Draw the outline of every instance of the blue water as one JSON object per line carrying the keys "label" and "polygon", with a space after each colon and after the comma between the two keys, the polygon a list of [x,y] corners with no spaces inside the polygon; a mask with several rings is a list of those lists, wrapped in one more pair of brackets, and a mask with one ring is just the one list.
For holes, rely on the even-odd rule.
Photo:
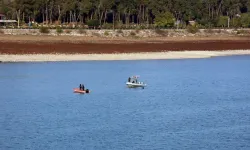
{"label": "blue water", "polygon": [[[30,149],[35,150],[84,150],[121,150],[184,149],[215,149],[250,150],[250,56],[234,56],[203,59],[167,60],[125,61],[98,61],[76,62],[36,63],[0,63],[0,150],[6,150]],[[141,75],[141,80],[147,83],[148,87],[144,89],[127,89],[125,83],[130,75]],[[87,95],[73,94],[73,88],[78,87],[80,83],[84,83],[86,88],[90,89],[92,93]]]}

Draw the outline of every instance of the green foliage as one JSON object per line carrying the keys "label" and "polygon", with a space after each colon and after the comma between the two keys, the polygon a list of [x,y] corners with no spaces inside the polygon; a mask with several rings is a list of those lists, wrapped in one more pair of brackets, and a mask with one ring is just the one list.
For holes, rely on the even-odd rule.
{"label": "green foliage", "polygon": [[[185,28],[188,21],[195,20],[204,27],[209,28],[218,26],[221,27],[226,27],[225,22],[225,18],[221,17],[221,15],[228,15],[231,19],[230,25],[234,27],[249,27],[248,22],[249,17],[241,15],[245,19],[236,18],[236,14],[240,14],[250,12],[250,0],[0,0],[0,13],[5,14],[7,19],[15,19],[19,18],[21,22],[20,25],[30,22],[28,20],[40,21],[37,23],[42,23],[42,21],[47,24],[58,21],[58,22],[63,23],[76,24],[80,22],[89,25],[90,28],[99,28],[100,24],[104,24],[103,29],[113,29],[113,22],[116,28],[134,28],[138,27],[141,29],[150,26],[162,28],[169,28],[173,27],[176,19],[181,20],[183,26],[179,28]],[[115,16],[114,20],[111,19],[113,15]]]}
{"label": "green foliage", "polygon": [[220,27],[226,27],[228,24],[228,16],[220,16],[218,19],[217,26]]}
{"label": "green foliage", "polygon": [[173,14],[169,12],[167,12],[163,13],[157,14],[154,20],[156,26],[158,27],[169,28],[174,26],[174,22],[175,23]]}
{"label": "green foliage", "polygon": [[244,13],[246,14],[242,14],[241,18],[240,22],[241,21],[242,26],[246,28],[250,27],[250,13]]}
{"label": "green foliage", "polygon": [[100,24],[98,20],[89,20],[87,23],[87,24],[89,27],[90,28],[98,28]]}
{"label": "green foliage", "polygon": [[246,35],[250,33],[249,32],[245,30],[237,30],[236,34]]}
{"label": "green foliage", "polygon": [[192,26],[193,25],[188,25],[187,28],[187,32],[194,34],[198,32],[199,30],[199,29],[196,25]]}
{"label": "green foliage", "polygon": [[63,33],[63,31],[61,27],[59,26],[57,26],[56,29],[57,34],[59,34]]}
{"label": "green foliage", "polygon": [[102,28],[105,29],[113,29],[113,24],[109,23],[107,23],[103,25]]}
{"label": "green foliage", "polygon": [[48,27],[42,26],[39,28],[39,32],[42,33],[46,34],[50,33],[50,31]]}
{"label": "green foliage", "polygon": [[247,7],[249,13],[250,11],[250,1],[248,0],[247,3]]}
{"label": "green foliage", "polygon": [[109,32],[107,31],[105,31],[104,34],[105,36],[109,36]]}
{"label": "green foliage", "polygon": [[232,18],[230,22],[230,25],[235,28],[237,28],[241,26],[241,19],[239,18]]}

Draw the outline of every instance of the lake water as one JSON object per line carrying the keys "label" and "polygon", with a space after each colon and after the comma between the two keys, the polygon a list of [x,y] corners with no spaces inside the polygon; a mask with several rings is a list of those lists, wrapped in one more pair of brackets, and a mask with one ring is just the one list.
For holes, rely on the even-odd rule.
{"label": "lake water", "polygon": [[[250,56],[234,56],[203,59],[165,60],[123,61],[97,61],[75,62],[27,63],[0,63],[0,150],[19,149],[46,150],[50,149],[57,150],[86,150],[128,150],[177,149],[222,149],[229,150],[250,149]],[[125,83],[130,75],[141,75],[140,80],[145,82],[149,85],[144,89],[127,89]],[[90,89],[92,93],[85,95],[73,93],[73,88],[78,87],[80,83],[84,83],[86,88]]]}

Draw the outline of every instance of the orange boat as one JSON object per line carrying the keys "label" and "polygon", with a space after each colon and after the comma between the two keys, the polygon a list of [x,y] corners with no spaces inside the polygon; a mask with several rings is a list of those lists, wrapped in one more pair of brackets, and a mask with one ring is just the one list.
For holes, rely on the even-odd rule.
{"label": "orange boat", "polygon": [[81,94],[90,93],[90,90],[89,89],[83,90],[78,89],[80,88],[75,88],[73,89],[74,93],[80,93]]}

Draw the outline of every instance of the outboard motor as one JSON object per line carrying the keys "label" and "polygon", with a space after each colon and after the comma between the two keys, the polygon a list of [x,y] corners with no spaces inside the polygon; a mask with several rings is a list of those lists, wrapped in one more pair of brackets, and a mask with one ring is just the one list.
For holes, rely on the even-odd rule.
{"label": "outboard motor", "polygon": [[86,89],[86,93],[89,93],[89,89]]}

